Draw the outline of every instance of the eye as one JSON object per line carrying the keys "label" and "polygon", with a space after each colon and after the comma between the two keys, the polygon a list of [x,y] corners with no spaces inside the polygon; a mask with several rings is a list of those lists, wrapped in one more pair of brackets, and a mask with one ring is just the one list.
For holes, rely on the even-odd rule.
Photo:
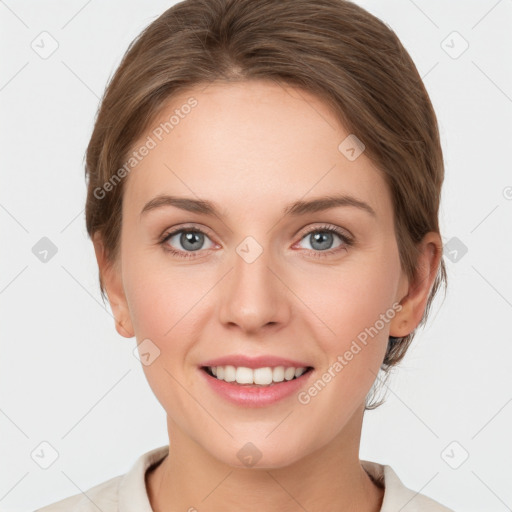
{"label": "eye", "polygon": [[[200,257],[198,253],[203,249],[206,250],[210,249],[215,245],[208,236],[206,232],[201,229],[194,227],[182,228],[165,234],[159,243],[163,246],[164,250],[169,252],[176,257],[187,258],[193,258]],[[300,243],[304,240],[309,242],[309,247],[305,247],[311,255],[315,257],[326,257],[333,254],[341,252],[354,244],[354,239],[336,226],[324,225],[310,230],[301,236]],[[333,241],[337,237],[341,242],[333,247]],[[203,247],[205,240],[209,240],[209,247]],[[296,243],[293,247],[297,247]]]}
{"label": "eye", "polygon": [[[326,225],[312,229],[307,232],[302,236],[301,241],[306,240],[310,246],[306,248],[313,252],[312,256],[319,257],[328,256],[346,249],[353,244],[353,239],[339,228],[335,226]],[[342,241],[333,247],[336,237]]]}
{"label": "eye", "polygon": [[[213,248],[213,244],[205,232],[197,228],[182,228],[169,233],[168,232],[160,242],[164,249],[176,256],[185,258],[196,257],[193,253],[205,248],[203,246],[205,241],[205,237],[209,240],[211,245],[205,249]],[[171,242],[179,247],[176,249],[172,247]]]}

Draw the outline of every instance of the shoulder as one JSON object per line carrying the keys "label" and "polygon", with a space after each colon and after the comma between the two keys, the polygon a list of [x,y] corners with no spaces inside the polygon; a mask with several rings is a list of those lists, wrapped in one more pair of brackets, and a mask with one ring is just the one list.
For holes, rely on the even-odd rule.
{"label": "shoulder", "polygon": [[38,509],[34,512],[97,512],[99,508],[103,512],[117,512],[118,496],[118,490],[119,484],[124,476],[120,475],[103,482],[89,489],[83,493],[76,494],[54,503]]}
{"label": "shoulder", "polygon": [[377,484],[384,487],[384,495],[382,505],[380,512],[396,512],[397,509],[403,512],[455,512],[443,505],[432,498],[410,489],[405,486],[391,466],[380,464],[376,462],[361,460],[361,464],[366,471]]}
{"label": "shoulder", "polygon": [[38,509],[34,512],[124,512],[130,510],[137,510],[137,512],[152,512],[147,493],[145,482],[145,474],[148,469],[163,460],[168,454],[169,446],[164,445],[141,455],[126,474],[119,475],[92,487],[85,491],[66,498]]}

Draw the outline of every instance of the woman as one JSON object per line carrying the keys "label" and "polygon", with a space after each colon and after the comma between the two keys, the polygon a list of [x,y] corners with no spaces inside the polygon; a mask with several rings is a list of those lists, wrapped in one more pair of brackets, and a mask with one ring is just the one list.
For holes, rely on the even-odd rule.
{"label": "woman", "polygon": [[363,413],[383,403],[372,401],[382,379],[403,358],[441,283],[446,281],[438,214],[444,167],[435,113],[414,64],[394,33],[385,24],[355,4],[342,0],[186,0],[166,11],[144,31],[130,47],[104,94],[87,152],[86,173],[88,181],[86,221],[99,266],[101,292],[110,302],[119,335],[137,339],[140,360],[151,388],[166,411],[169,444],[142,455],[128,473],[99,484],[86,492],[40,509],[45,512],[64,510],[140,511],[223,510],[450,511],[432,499],[406,488],[390,466],[358,459]]}

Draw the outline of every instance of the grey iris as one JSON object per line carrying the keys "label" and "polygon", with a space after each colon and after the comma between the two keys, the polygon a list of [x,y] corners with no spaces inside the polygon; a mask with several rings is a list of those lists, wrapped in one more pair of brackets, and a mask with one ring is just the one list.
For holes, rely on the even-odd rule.
{"label": "grey iris", "polygon": [[180,239],[180,243],[185,249],[194,251],[199,249],[202,245],[204,241],[204,236],[202,233],[194,232],[186,232],[181,234]]}
{"label": "grey iris", "polygon": [[[329,249],[332,242],[333,234],[326,232],[319,232],[310,235],[312,241],[310,246],[314,249],[321,250]],[[319,242],[319,246],[315,247],[315,243]]]}

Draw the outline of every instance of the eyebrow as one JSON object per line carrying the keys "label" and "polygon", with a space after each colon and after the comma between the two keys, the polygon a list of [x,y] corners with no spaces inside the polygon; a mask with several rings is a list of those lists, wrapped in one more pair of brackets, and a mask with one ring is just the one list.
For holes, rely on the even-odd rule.
{"label": "eyebrow", "polygon": [[[363,201],[349,195],[331,195],[316,198],[306,201],[300,200],[287,205],[281,213],[285,216],[301,216],[312,213],[315,213],[337,207],[353,207],[366,212],[376,218],[376,213],[372,207]],[[173,206],[180,209],[194,213],[220,217],[224,215],[215,204],[207,200],[182,197],[167,195],[158,195],[146,203],[141,211],[140,216],[150,211],[168,206]]]}

